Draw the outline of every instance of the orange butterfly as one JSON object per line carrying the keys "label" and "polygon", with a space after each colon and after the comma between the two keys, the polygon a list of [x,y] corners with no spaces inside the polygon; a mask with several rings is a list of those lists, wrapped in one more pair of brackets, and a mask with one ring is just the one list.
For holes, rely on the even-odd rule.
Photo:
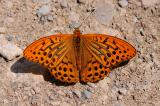
{"label": "orange butterfly", "polygon": [[107,35],[101,34],[86,34],[82,35],[79,29],[77,28],[76,27],[73,34],[58,34],[42,38],[34,42],[27,47],[24,51],[24,57],[31,61],[41,64],[43,66],[48,69],[51,74],[58,80],[62,82],[73,83],[80,81],[81,82],[96,82],[102,79],[109,74],[110,71],[114,68],[122,65],[129,62],[130,59],[132,58],[136,55],[136,51],[134,47],[125,41],[115,37]]}

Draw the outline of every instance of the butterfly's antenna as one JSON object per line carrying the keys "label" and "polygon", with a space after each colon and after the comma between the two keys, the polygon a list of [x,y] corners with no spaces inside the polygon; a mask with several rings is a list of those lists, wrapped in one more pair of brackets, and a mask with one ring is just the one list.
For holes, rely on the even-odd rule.
{"label": "butterfly's antenna", "polygon": [[76,28],[80,28],[85,21],[90,17],[95,10],[96,9],[92,9],[89,15],[84,19],[83,20],[78,27],[74,27]]}

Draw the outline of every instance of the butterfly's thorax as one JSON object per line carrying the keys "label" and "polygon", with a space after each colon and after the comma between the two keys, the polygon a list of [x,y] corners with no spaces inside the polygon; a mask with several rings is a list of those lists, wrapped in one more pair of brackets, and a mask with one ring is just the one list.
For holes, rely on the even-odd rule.
{"label": "butterfly's thorax", "polygon": [[79,71],[81,68],[81,59],[80,50],[80,46],[81,38],[80,40],[81,33],[79,29],[75,29],[74,31],[73,38],[73,43],[75,55],[76,57],[75,56],[76,60],[76,64]]}

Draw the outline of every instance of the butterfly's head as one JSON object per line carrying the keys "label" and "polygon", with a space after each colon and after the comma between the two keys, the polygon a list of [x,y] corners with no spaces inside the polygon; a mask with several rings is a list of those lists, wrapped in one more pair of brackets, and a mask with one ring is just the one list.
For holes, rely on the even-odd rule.
{"label": "butterfly's head", "polygon": [[74,33],[74,35],[80,35],[81,33],[82,32],[78,29],[80,28],[75,28]]}

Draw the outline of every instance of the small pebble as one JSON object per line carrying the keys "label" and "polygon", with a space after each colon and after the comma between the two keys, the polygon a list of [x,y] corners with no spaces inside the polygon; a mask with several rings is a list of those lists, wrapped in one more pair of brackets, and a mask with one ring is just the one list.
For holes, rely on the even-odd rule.
{"label": "small pebble", "polygon": [[98,6],[97,5],[95,12],[95,17],[97,21],[104,25],[108,25],[108,24],[112,19],[114,15],[114,11],[115,11],[113,6],[110,4],[102,4]]}
{"label": "small pebble", "polygon": [[67,8],[68,5],[67,0],[60,0],[60,4],[62,8]]}
{"label": "small pebble", "polygon": [[35,106],[36,105],[40,106],[40,102],[42,97],[40,96],[42,95],[35,95],[31,96],[31,98],[29,102],[33,105]]}
{"label": "small pebble", "polygon": [[33,89],[30,90],[32,95],[36,94],[35,90]]}
{"label": "small pebble", "polygon": [[100,81],[99,82],[99,87],[105,91],[109,89],[109,87],[108,82],[109,84],[111,79],[108,77]]}
{"label": "small pebble", "polygon": [[88,82],[87,85],[92,88],[96,88],[97,87],[96,84]]}
{"label": "small pebble", "polygon": [[48,17],[44,16],[39,19],[42,21],[47,21],[47,18]]}
{"label": "small pebble", "polygon": [[5,45],[8,43],[8,42],[3,34],[0,34],[0,46]]}
{"label": "small pebble", "polygon": [[7,1],[5,5],[6,7],[6,8],[10,9],[14,6],[13,5],[12,1]]}
{"label": "small pebble", "polygon": [[123,100],[121,99],[125,96],[121,95],[118,95],[117,98],[119,100]]}
{"label": "small pebble", "polygon": [[74,22],[78,23],[79,21],[79,16],[80,18],[79,14],[75,13],[76,12],[71,12],[69,16],[69,18],[70,22]]}
{"label": "small pebble", "polygon": [[140,34],[141,36],[145,36],[143,29],[140,29]]}
{"label": "small pebble", "polygon": [[108,95],[101,95],[98,99],[98,101],[104,103],[102,104],[107,105],[107,101],[109,97]]}
{"label": "small pebble", "polygon": [[43,4],[47,4],[51,2],[51,0],[32,0],[33,3],[37,3],[35,2]]}
{"label": "small pebble", "polygon": [[6,28],[4,27],[0,27],[0,34],[5,34],[6,32]]}
{"label": "small pebble", "polygon": [[31,83],[29,82],[24,82],[23,85],[25,87],[30,87],[31,85]]}
{"label": "small pebble", "polygon": [[31,90],[31,87],[24,87],[23,89],[24,91],[28,91]]}
{"label": "small pebble", "polygon": [[48,21],[53,21],[53,19],[54,19],[52,15],[48,15],[50,16],[47,16]]}
{"label": "small pebble", "polygon": [[8,60],[11,60],[18,56],[22,54],[22,50],[18,47],[15,45],[8,42],[3,39],[0,39],[0,54],[5,58]]}
{"label": "small pebble", "polygon": [[112,102],[113,106],[125,106],[123,102],[119,101],[114,101]]}
{"label": "small pebble", "polygon": [[159,3],[160,1],[160,0],[141,0],[143,6],[144,5],[146,7],[152,6]]}
{"label": "small pebble", "polygon": [[69,24],[69,27],[72,28],[77,28],[81,25],[79,24],[81,23],[73,22]]}
{"label": "small pebble", "polygon": [[14,18],[10,17],[7,17],[6,20],[8,23],[13,23],[15,21]]}
{"label": "small pebble", "polygon": [[36,94],[39,93],[40,93],[41,89],[39,87],[35,87],[34,90]]}
{"label": "small pebble", "polygon": [[79,106],[88,106],[86,104],[82,104]]}
{"label": "small pebble", "polygon": [[79,90],[75,90],[71,92],[73,92],[73,94],[74,94],[79,98],[81,98],[82,95],[80,91]]}
{"label": "small pebble", "polygon": [[122,7],[126,7],[128,4],[128,0],[120,0],[119,3],[120,6]]}
{"label": "small pebble", "polygon": [[50,102],[51,101],[55,100],[55,95],[53,94],[52,93],[49,97]]}
{"label": "small pebble", "polygon": [[87,1],[85,0],[77,0],[77,3],[82,4],[86,4]]}
{"label": "small pebble", "polygon": [[122,88],[118,90],[118,93],[121,95],[126,95],[127,91],[125,88]]}
{"label": "small pebble", "polygon": [[106,34],[109,34],[113,36],[116,36],[121,38],[122,37],[119,31],[115,29],[111,28],[108,28],[107,31],[108,33]]}
{"label": "small pebble", "polygon": [[12,41],[14,37],[12,36],[14,35],[10,35],[6,36],[6,38],[8,41]]}
{"label": "small pebble", "polygon": [[[71,12],[69,18],[70,23],[69,26],[71,28],[75,28],[79,26],[80,25],[79,20],[79,14],[75,13],[76,12]],[[73,18],[73,16],[74,16],[74,17]]]}
{"label": "small pebble", "polygon": [[90,91],[86,90],[84,90],[82,94],[83,94],[83,96],[87,99],[91,98],[92,93]]}
{"label": "small pebble", "polygon": [[36,13],[37,13],[38,17],[41,17],[49,14],[51,10],[49,6],[45,5],[44,5],[38,9]]}
{"label": "small pebble", "polygon": [[60,106],[61,102],[62,101],[53,101],[51,102],[52,106]]}
{"label": "small pebble", "polygon": [[59,105],[62,106],[72,106],[72,105],[66,102],[63,102]]}

